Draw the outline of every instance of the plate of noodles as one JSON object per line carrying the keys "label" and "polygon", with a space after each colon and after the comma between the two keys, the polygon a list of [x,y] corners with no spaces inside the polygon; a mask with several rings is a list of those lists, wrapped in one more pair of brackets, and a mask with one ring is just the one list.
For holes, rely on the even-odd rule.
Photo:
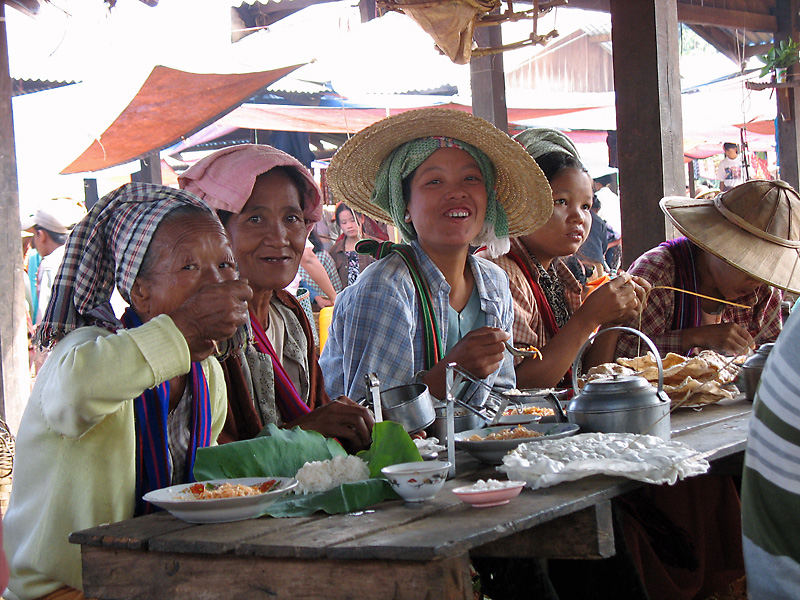
{"label": "plate of noodles", "polygon": [[270,504],[297,486],[297,480],[289,477],[251,477],[249,478],[221,479],[176,485],[152,491],[144,495],[143,499],[168,511],[174,516],[182,520],[193,523],[218,523],[242,520],[261,516]]}
{"label": "plate of noodles", "polygon": [[455,435],[455,446],[460,449],[464,449],[480,461],[492,464],[500,464],[504,455],[522,443],[550,439],[557,439],[573,435],[579,430],[579,426],[571,423],[554,423],[550,424],[530,423],[525,425],[493,427],[464,431]]}

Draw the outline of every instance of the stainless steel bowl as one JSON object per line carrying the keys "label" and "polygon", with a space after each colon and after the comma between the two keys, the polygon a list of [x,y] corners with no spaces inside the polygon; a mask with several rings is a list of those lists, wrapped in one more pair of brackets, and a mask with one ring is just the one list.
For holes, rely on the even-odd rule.
{"label": "stainless steel bowl", "polygon": [[[461,407],[456,407],[454,419],[454,432],[457,433],[468,430],[481,428],[485,426],[485,422],[477,415]],[[443,443],[447,440],[446,405],[437,403],[435,410],[436,416],[433,427],[433,434]]]}
{"label": "stainless steel bowl", "polygon": [[408,433],[415,433],[427,427],[433,423],[436,417],[432,400],[426,385],[418,383],[394,387],[380,392],[382,410],[384,419],[399,422]]}

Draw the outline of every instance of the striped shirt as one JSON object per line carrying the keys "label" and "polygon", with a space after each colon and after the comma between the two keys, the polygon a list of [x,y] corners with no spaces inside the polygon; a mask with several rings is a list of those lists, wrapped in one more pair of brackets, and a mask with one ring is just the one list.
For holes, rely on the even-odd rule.
{"label": "striped shirt", "polygon": [[757,393],[748,439],[742,485],[743,544],[750,600],[800,599],[800,319],[800,315],[792,314],[768,358]]}
{"label": "striped shirt", "polygon": [[[400,256],[393,254],[368,266],[361,274],[354,285],[346,287],[337,297],[328,339],[319,362],[323,372],[327,392],[332,399],[342,394],[355,399],[365,396],[364,374],[376,372],[383,389],[415,382],[418,373],[425,369],[424,341],[421,312],[410,272]],[[480,300],[480,306],[490,324],[499,323],[503,330],[511,333],[513,322],[513,308],[507,276],[500,268],[484,259],[469,255],[467,260],[472,271]],[[446,344],[448,329],[449,285],[440,271],[415,240],[411,244],[423,276],[429,285],[442,340]],[[485,380],[488,385],[508,389],[515,387],[515,374],[510,354],[506,354],[499,369]]]}

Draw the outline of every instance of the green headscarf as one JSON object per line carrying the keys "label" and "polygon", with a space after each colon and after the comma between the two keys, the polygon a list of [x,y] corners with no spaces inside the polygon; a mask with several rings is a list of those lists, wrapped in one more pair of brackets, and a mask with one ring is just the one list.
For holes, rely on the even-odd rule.
{"label": "green headscarf", "polygon": [[522,144],[526,151],[535,159],[551,152],[558,152],[567,153],[580,161],[579,153],[571,140],[563,133],[554,129],[533,127],[522,131],[513,137],[515,140]]}
{"label": "green headscarf", "polygon": [[412,140],[398,147],[383,161],[378,172],[374,190],[370,200],[384,210],[392,219],[406,241],[416,239],[417,235],[412,224],[405,222],[406,202],[403,196],[402,182],[438,149],[446,147],[454,147],[464,150],[475,160],[481,172],[487,192],[487,205],[485,222],[493,225],[495,235],[499,238],[508,238],[508,224],[505,211],[496,198],[495,187],[495,171],[492,162],[482,151],[469,144],[451,138],[441,137],[428,137]]}

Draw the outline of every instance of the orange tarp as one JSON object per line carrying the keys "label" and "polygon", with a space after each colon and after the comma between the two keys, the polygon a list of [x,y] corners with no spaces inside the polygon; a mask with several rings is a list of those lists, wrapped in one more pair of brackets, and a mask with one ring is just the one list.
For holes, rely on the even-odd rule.
{"label": "orange tarp", "polygon": [[131,102],[97,140],[61,173],[67,174],[104,169],[131,161],[174,144],[224,115],[261,89],[280,79],[302,65],[293,65],[269,71],[239,74],[200,74],[186,72],[162,66],[156,66]]}

